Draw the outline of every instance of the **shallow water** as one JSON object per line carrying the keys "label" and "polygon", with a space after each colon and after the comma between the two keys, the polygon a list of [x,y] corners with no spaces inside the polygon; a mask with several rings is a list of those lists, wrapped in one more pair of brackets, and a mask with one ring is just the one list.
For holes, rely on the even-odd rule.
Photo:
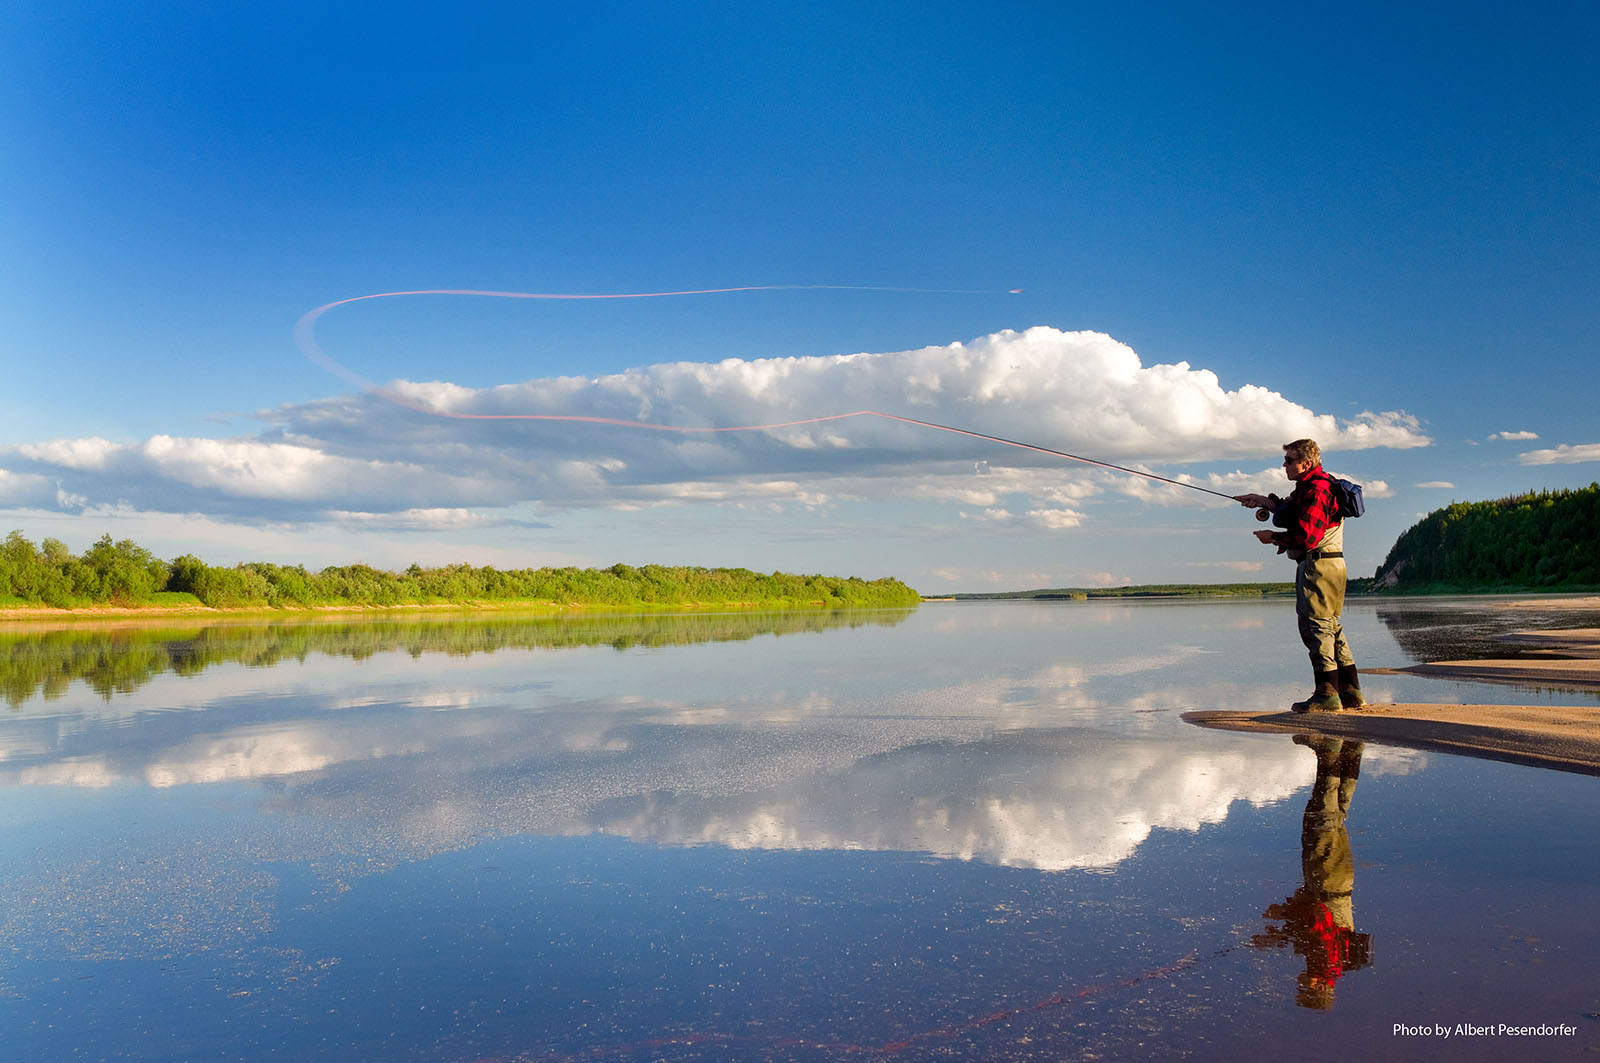
{"label": "shallow water", "polygon": [[[912,613],[240,625],[5,636],[1,711],[0,1040],[10,1058],[402,1060],[1280,1058],[1569,1058],[1600,1049],[1594,778],[1366,744],[1318,752],[1283,737],[1203,731],[1180,721],[1184,710],[1281,706],[1309,688],[1289,602],[931,603]],[[1580,614],[1506,613],[1485,600],[1353,603],[1346,623],[1363,664],[1392,667],[1516,628],[1595,625]],[[1588,703],[1593,694],[1394,676],[1368,676],[1368,697],[1402,701]],[[1559,1030],[1512,1038],[1498,1024]]]}

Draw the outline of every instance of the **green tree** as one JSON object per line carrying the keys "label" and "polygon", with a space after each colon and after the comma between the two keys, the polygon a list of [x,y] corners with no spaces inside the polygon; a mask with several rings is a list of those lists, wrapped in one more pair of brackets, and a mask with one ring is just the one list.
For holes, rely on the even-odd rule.
{"label": "green tree", "polygon": [[109,534],[105,534],[83,555],[82,564],[93,574],[86,591],[97,600],[125,603],[135,603],[146,600],[157,590],[164,588],[169,580],[170,570],[167,564],[130,540],[113,542]]}
{"label": "green tree", "polygon": [[1401,534],[1375,575],[1375,585],[1415,590],[1446,589],[1574,588],[1595,586],[1600,577],[1600,552],[1593,535],[1594,520],[1600,515],[1600,484],[1593,483],[1584,489],[1525,493],[1491,501],[1453,504],[1433,512]]}

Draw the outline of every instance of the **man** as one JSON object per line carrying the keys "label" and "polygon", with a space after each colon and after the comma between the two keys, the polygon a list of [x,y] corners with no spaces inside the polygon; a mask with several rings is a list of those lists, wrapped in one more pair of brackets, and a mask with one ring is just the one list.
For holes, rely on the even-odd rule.
{"label": "man", "polygon": [[1330,477],[1321,469],[1321,449],[1314,440],[1301,439],[1284,445],[1284,475],[1296,485],[1288,499],[1252,494],[1234,496],[1243,506],[1268,511],[1281,531],[1258,530],[1255,537],[1296,561],[1296,607],[1299,633],[1308,650],[1315,677],[1315,690],[1309,698],[1291,706],[1293,712],[1329,712],[1362,708],[1366,703],[1359,688],[1359,675],[1342,629],[1341,616],[1346,587],[1346,569],[1342,547],[1342,523]]}

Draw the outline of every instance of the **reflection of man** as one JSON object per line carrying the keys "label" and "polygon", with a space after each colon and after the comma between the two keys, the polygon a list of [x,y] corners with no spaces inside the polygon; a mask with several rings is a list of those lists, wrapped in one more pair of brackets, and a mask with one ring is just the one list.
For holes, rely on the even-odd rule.
{"label": "reflection of man", "polygon": [[1281,531],[1260,530],[1254,533],[1263,544],[1272,544],[1296,562],[1296,608],[1299,632],[1313,665],[1315,686],[1312,696],[1291,706],[1294,712],[1337,711],[1365,706],[1356,665],[1342,629],[1341,617],[1346,587],[1341,518],[1330,477],[1322,469],[1320,448],[1314,440],[1301,439],[1284,445],[1284,475],[1296,485],[1287,500],[1274,495],[1245,494],[1233,497],[1242,504],[1271,514]]}
{"label": "reflection of man", "polygon": [[1345,972],[1370,965],[1371,935],[1353,932],[1353,860],[1345,820],[1359,773],[1363,742],[1297,735],[1294,741],[1309,746],[1317,756],[1316,776],[1302,822],[1301,854],[1304,885],[1281,904],[1271,904],[1263,916],[1284,922],[1282,927],[1267,927],[1263,933],[1250,938],[1255,947],[1281,947],[1287,944],[1306,960],[1306,970],[1298,978],[1297,1005],[1325,1011],[1333,1006],[1335,983]]}

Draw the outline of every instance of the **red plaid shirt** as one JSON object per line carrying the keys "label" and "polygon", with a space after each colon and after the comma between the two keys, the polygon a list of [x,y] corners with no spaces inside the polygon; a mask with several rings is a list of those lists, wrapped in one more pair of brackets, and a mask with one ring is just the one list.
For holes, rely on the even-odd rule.
{"label": "red plaid shirt", "polygon": [[1292,493],[1280,509],[1276,523],[1286,526],[1287,530],[1275,533],[1272,538],[1282,552],[1289,550],[1313,550],[1320,544],[1327,531],[1339,519],[1331,480],[1319,464],[1301,477]]}

